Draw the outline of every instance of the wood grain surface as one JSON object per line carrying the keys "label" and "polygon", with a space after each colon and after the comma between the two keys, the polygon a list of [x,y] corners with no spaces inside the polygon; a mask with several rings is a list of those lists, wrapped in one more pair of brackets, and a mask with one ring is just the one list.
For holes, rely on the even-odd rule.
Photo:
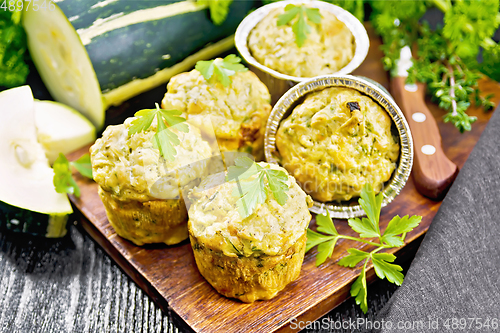
{"label": "wood grain surface", "polygon": [[[86,218],[81,222],[88,232],[122,268],[137,283],[165,310],[172,309],[195,331],[212,332],[226,331],[253,332],[291,331],[289,323],[292,318],[303,320],[315,320],[342,302],[347,298],[350,285],[360,272],[359,267],[353,269],[337,266],[336,262],[346,254],[346,249],[353,247],[367,250],[371,247],[345,240],[339,241],[331,259],[318,268],[314,265],[316,250],[306,254],[300,277],[272,300],[246,304],[220,296],[199,274],[195,264],[190,245],[186,242],[173,247],[159,246],[138,247],[116,235],[107,220],[103,206],[97,194],[97,184],[82,178],[78,178],[82,193],[80,198],[70,198]],[[417,214],[424,216],[420,226],[407,235],[407,242],[411,243],[423,235],[430,225],[441,203],[422,196],[416,190],[411,177],[401,194],[387,207],[382,210],[381,225],[383,229],[393,215]],[[441,121],[442,113],[435,105],[428,104],[429,108],[436,119],[442,134],[444,152],[457,166],[462,166],[483,130],[491,114],[472,108],[469,113],[478,117],[472,131],[462,135],[450,124],[445,124]],[[380,63],[381,54],[378,48],[378,40],[373,40],[367,60],[354,74],[363,75],[373,79],[388,87],[388,78]],[[483,81],[481,86],[485,94],[499,91],[499,84],[489,81]],[[354,235],[345,221],[336,219],[335,223],[340,233]],[[85,148],[68,157],[74,159],[85,153]],[[368,277],[373,278],[374,273],[371,267]],[[500,96],[496,95],[494,101],[498,103]]]}

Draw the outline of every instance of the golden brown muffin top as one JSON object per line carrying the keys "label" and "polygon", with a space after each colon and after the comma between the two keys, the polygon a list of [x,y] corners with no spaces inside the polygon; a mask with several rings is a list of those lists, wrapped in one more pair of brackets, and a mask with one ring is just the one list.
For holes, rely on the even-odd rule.
{"label": "golden brown muffin top", "polygon": [[167,161],[161,157],[158,149],[153,147],[152,138],[156,131],[156,120],[147,131],[137,133],[129,136],[128,132],[134,117],[130,117],[122,124],[114,126],[108,126],[101,138],[97,140],[90,150],[94,180],[100,185],[102,189],[113,194],[115,198],[123,201],[132,200],[145,201],[159,199],[176,199],[179,195],[179,188],[192,187],[198,184],[207,173],[206,159],[210,158],[212,153],[209,144],[202,139],[200,132],[197,128],[188,124],[190,132],[186,133],[171,128],[179,137],[180,145],[175,147],[177,153],[173,162]]}
{"label": "golden brown muffin top", "polygon": [[[242,135],[241,131],[256,121],[259,126],[258,130],[264,133],[265,125],[271,109],[269,92],[267,88],[258,78],[255,74],[249,71],[237,73],[231,76],[232,83],[226,87],[214,80],[207,81],[198,70],[194,70],[174,76],[167,85],[167,91],[162,102],[162,108],[180,110],[187,119],[194,115],[210,116],[216,137],[220,139],[239,139]],[[231,150],[222,145],[221,151]]]}
{"label": "golden brown muffin top", "polygon": [[[213,250],[222,251],[225,255],[235,257],[239,255],[248,256],[258,253],[269,255],[277,255],[285,252],[305,233],[311,218],[308,208],[310,199],[296,183],[292,176],[288,176],[287,184],[289,188],[287,193],[288,197],[286,203],[282,206],[275,200],[273,194],[269,191],[265,204],[259,204],[253,213],[245,219],[241,217],[237,208],[238,197],[232,194],[234,189],[237,185],[235,181],[224,182],[225,173],[220,173],[208,177],[196,188],[191,191],[190,198],[193,202],[189,210],[189,219],[188,226],[191,234],[203,245]],[[287,171],[276,165],[260,162],[260,166],[264,167],[268,165],[272,168]],[[265,180],[267,189],[267,180]]]}
{"label": "golden brown muffin top", "polygon": [[315,199],[322,202],[347,200],[360,195],[362,188],[367,182],[371,183],[376,192],[380,191],[384,182],[389,180],[395,168],[399,153],[399,145],[397,139],[391,132],[392,120],[385,110],[375,101],[353,89],[335,87],[308,94],[301,104],[295,107],[289,117],[281,122],[276,138],[277,147],[284,166],[302,185],[305,190]]}
{"label": "golden brown muffin top", "polygon": [[292,27],[293,20],[284,26],[277,26],[278,16],[284,13],[284,8],[276,8],[260,21],[250,33],[248,41],[250,52],[256,60],[265,66],[284,74],[299,77],[311,77],[334,73],[344,67],[352,60],[355,51],[354,36],[344,23],[337,19],[336,15],[324,10],[319,9],[322,17],[320,24],[308,22],[311,27],[311,31],[301,48],[297,45]]}

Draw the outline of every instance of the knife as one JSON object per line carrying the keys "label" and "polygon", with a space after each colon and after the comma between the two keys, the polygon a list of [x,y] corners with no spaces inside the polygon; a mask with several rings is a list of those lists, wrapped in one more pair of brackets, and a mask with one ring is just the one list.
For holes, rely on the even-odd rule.
{"label": "knife", "polygon": [[408,70],[412,65],[412,56],[410,46],[405,46],[402,50],[394,72],[390,73],[392,77],[390,85],[392,94],[407,120],[412,134],[414,145],[414,154],[413,177],[416,188],[422,195],[435,200],[441,200],[446,194],[449,188],[455,179],[459,170],[456,164],[449,160],[442,148],[441,136],[436,122],[433,116],[425,104],[425,85],[420,83],[414,84],[408,84],[405,82],[408,75]]}

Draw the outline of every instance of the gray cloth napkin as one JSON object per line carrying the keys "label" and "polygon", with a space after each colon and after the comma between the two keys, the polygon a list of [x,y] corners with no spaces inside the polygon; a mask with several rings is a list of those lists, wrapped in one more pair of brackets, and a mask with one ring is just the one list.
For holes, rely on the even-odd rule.
{"label": "gray cloth napkin", "polygon": [[374,332],[500,332],[500,106],[493,115],[481,137],[450,190],[438,212],[413,261],[402,286],[398,289],[378,316],[376,326],[381,328]]}

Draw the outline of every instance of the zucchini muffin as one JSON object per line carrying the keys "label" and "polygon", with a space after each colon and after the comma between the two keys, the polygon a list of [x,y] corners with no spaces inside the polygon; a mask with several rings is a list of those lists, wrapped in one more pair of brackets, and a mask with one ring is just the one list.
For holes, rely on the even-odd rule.
{"label": "zucchini muffin", "polygon": [[90,149],[94,180],[99,184],[99,194],[105,207],[108,219],[118,235],[140,245],[147,243],[165,243],[169,245],[179,243],[188,237],[187,224],[187,211],[182,194],[200,183],[201,179],[207,176],[207,159],[211,157],[211,150],[209,144],[203,140],[198,129],[188,124],[190,132],[186,133],[171,128],[179,137],[180,145],[175,147],[177,153],[173,162],[167,161],[161,157],[158,149],[154,148],[151,140],[156,131],[156,122],[146,131],[129,136],[128,131],[134,118],[127,118],[123,125],[109,126]]}
{"label": "zucchini muffin", "polygon": [[[196,262],[201,274],[218,292],[227,297],[236,298],[249,303],[254,301],[271,299],[289,283],[297,279],[300,273],[306,246],[306,233],[311,217],[307,207],[313,202],[296,183],[292,176],[288,176],[288,199],[284,206],[279,205],[270,191],[266,201],[257,207],[251,215],[243,219],[238,212],[236,203],[239,198],[232,195],[233,189],[238,185],[234,182],[224,182],[225,173],[220,173],[209,177],[190,193],[190,198],[193,202],[189,211],[188,228]],[[272,164],[270,168],[284,170],[284,169]],[[265,166],[269,164],[262,162],[258,165]]]}
{"label": "zucchini muffin", "polygon": [[248,43],[249,49],[252,55],[259,63],[280,73],[298,77],[311,77],[334,73],[347,65],[354,58],[355,48],[355,41],[352,33],[343,22],[337,19],[335,15],[325,10],[319,10],[322,17],[320,24],[309,22],[311,29],[303,45],[299,47],[296,42],[296,38],[292,28],[295,19],[285,25],[277,26],[278,16],[285,12],[285,8],[277,8],[270,11],[268,15],[261,20],[249,34]]}
{"label": "zucchini muffin", "polygon": [[388,181],[396,167],[400,149],[398,138],[392,131],[393,122],[386,111],[372,99],[351,88],[332,87],[308,94],[303,101],[292,110],[290,116],[281,122],[276,135],[276,143],[282,164],[297,180],[305,191],[315,199],[322,202],[337,201],[346,201],[359,196],[364,185],[370,182],[377,194],[382,188],[384,183]]}
{"label": "zucchini muffin", "polygon": [[[194,69],[190,72],[182,73],[171,78],[167,86],[167,91],[162,102],[162,108],[179,110],[183,112],[183,117],[189,120],[194,116],[210,116],[221,153],[232,151],[244,152],[252,155],[259,160],[264,158],[263,145],[266,124],[271,110],[270,101],[271,97],[267,88],[258,78],[255,74],[249,71],[237,73],[231,76],[232,83],[227,87],[216,81],[211,80],[207,81],[198,70]],[[223,59],[216,59],[217,62]]]}

